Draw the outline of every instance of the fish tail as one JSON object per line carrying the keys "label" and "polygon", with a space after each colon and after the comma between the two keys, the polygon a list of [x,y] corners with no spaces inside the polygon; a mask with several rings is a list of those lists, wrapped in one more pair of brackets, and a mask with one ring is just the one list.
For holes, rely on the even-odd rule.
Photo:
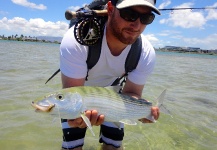
{"label": "fish tail", "polygon": [[163,106],[164,96],[165,98],[166,93],[166,89],[165,89],[156,100],[156,106],[160,107],[159,108]]}
{"label": "fish tail", "polygon": [[170,112],[163,104],[164,98],[166,94],[166,90],[167,92],[166,88],[160,95],[157,99],[156,102],[157,102],[156,107],[157,105],[161,112],[162,112],[166,114],[168,114],[172,117],[171,113]]}

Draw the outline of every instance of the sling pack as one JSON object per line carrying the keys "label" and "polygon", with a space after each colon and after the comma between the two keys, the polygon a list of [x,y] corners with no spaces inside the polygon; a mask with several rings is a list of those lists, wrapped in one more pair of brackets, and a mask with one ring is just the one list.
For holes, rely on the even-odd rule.
{"label": "sling pack", "polygon": [[[104,28],[105,22],[107,21],[107,17],[103,17],[93,16],[92,19],[89,15],[85,17],[81,18],[75,18],[70,21],[70,23],[69,28],[75,25],[75,32],[74,30],[75,37],[78,42],[83,45],[88,45],[89,48],[87,60],[86,60],[88,71],[93,68],[95,66],[99,59],[101,53],[102,39]],[[112,85],[118,85],[122,79],[128,75],[128,73],[135,69],[138,63],[141,54],[142,46],[141,37],[139,37],[132,45],[127,57],[125,61],[125,73],[120,77],[116,79]],[[94,24],[96,28],[98,28],[99,35],[100,39],[95,41],[97,42],[93,44],[89,43],[85,43],[84,38],[85,37],[77,37],[83,34],[86,35],[89,30],[90,26],[85,22],[91,21],[93,22],[88,24]],[[87,12],[91,10],[100,10],[105,9],[105,5],[107,4],[108,0],[94,0],[93,2],[86,6],[77,10],[77,12]],[[45,84],[49,81],[57,74],[61,71],[58,69],[45,83]],[[115,4],[117,0],[113,0],[112,3]],[[88,79],[88,72],[87,73],[86,80]],[[80,29],[81,25],[84,28]],[[95,27],[90,27],[93,28]],[[123,83],[122,81],[121,84]]]}

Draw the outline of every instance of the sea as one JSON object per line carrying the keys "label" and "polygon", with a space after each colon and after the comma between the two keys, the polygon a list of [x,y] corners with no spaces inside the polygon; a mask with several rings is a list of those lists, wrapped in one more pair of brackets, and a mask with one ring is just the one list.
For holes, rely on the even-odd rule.
{"label": "sea", "polygon": [[[217,56],[213,55],[169,52],[164,52],[156,51],[157,58],[155,69],[146,84],[143,93],[143,97],[155,104],[157,98],[164,89],[167,89],[164,105],[169,110],[170,114],[161,113],[160,117],[156,123],[138,124],[134,126],[126,125],[123,146],[127,150],[217,150]],[[51,116],[43,113],[36,113],[34,109],[31,105],[32,101],[39,97],[62,88],[59,74],[46,84],[46,80],[59,68],[59,44],[48,43],[30,42],[8,41],[0,40],[0,150],[61,150],[62,135],[60,118]],[[88,129],[84,147],[85,150],[96,150],[101,148],[98,142],[98,136],[93,137]],[[99,127],[94,127],[95,134],[99,135]]]}

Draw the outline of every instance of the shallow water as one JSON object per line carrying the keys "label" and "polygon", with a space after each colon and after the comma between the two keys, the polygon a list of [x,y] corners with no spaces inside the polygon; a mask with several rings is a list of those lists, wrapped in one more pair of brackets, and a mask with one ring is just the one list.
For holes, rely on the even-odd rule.
{"label": "shallow water", "polygon": [[[142,124],[140,123],[136,126],[126,126],[124,142],[124,148],[132,150],[157,149],[161,150],[174,149],[180,150],[184,149],[211,150],[216,149],[217,145],[217,69],[217,56],[183,53],[157,52],[157,62],[153,74],[149,79],[146,85],[143,95],[146,99],[155,100],[160,93],[167,88],[167,93],[165,101],[165,105],[171,112],[173,119],[168,115],[162,114],[157,123],[153,124]],[[53,44],[26,42],[4,41],[0,40],[0,93],[1,97],[0,114],[0,150],[11,150],[16,149],[25,150],[29,149],[34,150],[59,150],[61,146],[62,134],[59,119],[47,115],[35,113],[31,105],[31,101],[38,97],[61,88],[60,76],[59,75],[52,80],[46,85],[44,83],[50,76],[54,72],[59,68],[59,45]],[[98,137],[93,137],[88,130],[85,142],[85,149],[92,150],[99,148]],[[98,127],[94,127],[95,134],[98,134]]]}

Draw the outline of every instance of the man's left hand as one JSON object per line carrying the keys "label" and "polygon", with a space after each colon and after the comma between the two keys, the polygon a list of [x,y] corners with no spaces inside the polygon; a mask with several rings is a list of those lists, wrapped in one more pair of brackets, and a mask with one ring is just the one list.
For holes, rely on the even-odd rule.
{"label": "man's left hand", "polygon": [[[151,110],[151,114],[155,120],[159,120],[158,119],[160,115],[160,112],[158,107],[152,107]],[[138,120],[141,121],[143,123],[152,123],[154,122],[150,120],[145,118],[140,119]]]}

